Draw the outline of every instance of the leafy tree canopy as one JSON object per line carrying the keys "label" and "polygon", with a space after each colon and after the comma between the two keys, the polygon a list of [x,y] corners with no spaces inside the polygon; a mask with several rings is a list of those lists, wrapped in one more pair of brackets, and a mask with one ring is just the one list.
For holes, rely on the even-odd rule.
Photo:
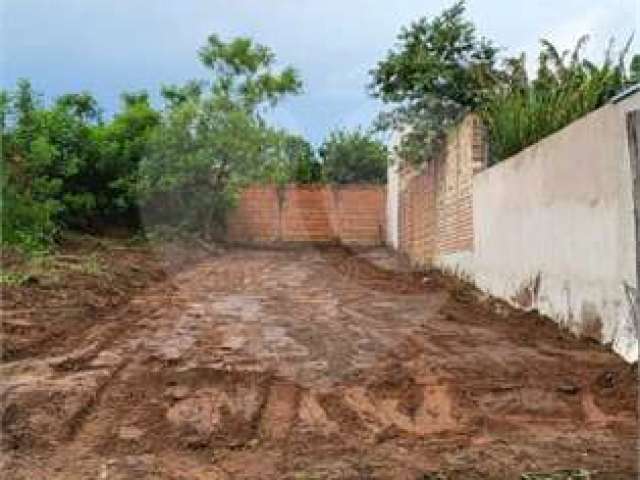
{"label": "leafy tree canopy", "polygon": [[[232,205],[236,186],[258,178],[284,182],[292,173],[292,162],[287,156],[288,136],[268,126],[259,113],[260,106],[272,107],[286,95],[301,92],[301,82],[293,68],[288,67],[280,71],[275,69],[275,55],[268,47],[258,44],[247,38],[239,38],[226,42],[212,34],[199,52],[200,61],[214,74],[211,81],[191,81],[182,86],[163,86],[162,93],[167,106],[159,126],[149,140],[147,154],[140,167],[133,189],[138,197],[145,202],[154,219],[167,223],[202,230],[209,236],[216,235],[224,223],[224,213]],[[159,203],[165,207],[170,204],[173,208],[158,208]]]}
{"label": "leafy tree canopy", "polygon": [[202,95],[205,82],[196,80],[191,80],[182,86],[174,85],[163,85],[161,88],[161,94],[165,101],[167,108],[173,109],[178,107],[186,102],[191,101],[195,102],[199,101]]}
{"label": "leafy tree canopy", "polygon": [[49,107],[45,106],[28,81],[20,80],[13,91],[0,93],[0,106],[3,121],[2,142],[2,200],[3,242],[16,243],[33,247],[50,243],[61,228],[87,228],[107,218],[118,218],[130,215],[135,206],[135,200],[129,193],[125,179],[132,175],[144,154],[149,133],[159,123],[159,114],[150,105],[148,95],[143,92],[123,95],[123,108],[110,122],[103,122],[96,100],[87,92],[66,94],[57,98]]}
{"label": "leafy tree canopy", "polygon": [[283,147],[282,147],[288,166],[288,177],[291,182],[304,184],[321,182],[323,180],[322,173],[322,166],[316,157],[316,153],[313,147],[307,140],[300,136],[285,133],[284,132]]}
{"label": "leafy tree canopy", "polygon": [[250,38],[240,37],[227,42],[222,41],[217,35],[209,35],[206,44],[198,51],[201,62],[215,74],[212,86],[214,94],[224,96],[243,105],[247,110],[252,111],[263,102],[268,102],[272,107],[286,95],[298,93],[302,90],[302,83],[294,67],[287,67],[278,73],[274,69],[276,57],[270,48],[254,42]]}
{"label": "leafy tree canopy", "polygon": [[319,150],[325,180],[330,183],[344,184],[349,183],[384,183],[386,179],[387,167],[389,157],[387,147],[371,135],[358,129],[353,131],[341,130],[332,132],[323,143]]}
{"label": "leafy tree canopy", "polygon": [[98,122],[101,118],[101,111],[96,100],[90,93],[85,91],[80,93],[71,93],[60,96],[56,101],[56,105],[60,108],[67,110],[73,115],[86,122]]}
{"label": "leafy tree canopy", "polygon": [[496,80],[496,70],[495,66],[497,50],[489,40],[478,36],[474,25],[464,17],[465,5],[464,0],[459,0],[450,8],[430,19],[423,17],[402,30],[398,37],[398,43],[371,72],[370,92],[384,102],[395,106],[378,118],[378,127],[385,129],[400,129],[405,132],[401,146],[402,157],[412,161],[421,162],[428,156],[437,153],[443,146],[447,130],[458,122],[466,112],[476,109],[484,101]]}
{"label": "leafy tree canopy", "polygon": [[401,31],[396,45],[371,72],[370,92],[392,107],[379,116],[377,126],[381,129],[393,129],[403,133],[398,155],[403,159],[419,163],[438,155],[443,149],[447,131],[456,126],[466,113],[472,111],[482,114],[488,126],[495,159],[501,159],[542,138],[601,105],[627,85],[640,80],[640,60],[637,56],[632,60],[629,73],[625,68],[625,61],[631,42],[631,38],[614,58],[612,41],[608,47],[604,62],[598,65],[582,57],[581,53],[588,37],[581,37],[572,51],[559,51],[547,40],[542,39],[536,78],[532,80],[527,77],[524,54],[510,58],[498,59],[498,50],[492,42],[478,35],[472,22],[465,18],[465,0],[461,0],[431,19],[422,18]]}

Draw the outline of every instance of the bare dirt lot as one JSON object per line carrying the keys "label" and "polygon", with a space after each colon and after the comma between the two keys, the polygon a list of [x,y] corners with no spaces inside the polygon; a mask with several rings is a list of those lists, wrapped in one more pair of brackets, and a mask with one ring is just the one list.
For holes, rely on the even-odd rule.
{"label": "bare dirt lot", "polygon": [[521,472],[584,468],[594,473],[594,478],[635,478],[637,450],[636,370],[602,347],[562,332],[555,324],[532,313],[519,313],[463,284],[434,272],[426,276],[387,270],[396,262],[382,249],[354,254],[339,248],[284,250],[227,249],[216,255],[196,255],[177,269],[142,249],[106,249],[100,254],[113,265],[106,279],[91,284],[85,272],[67,276],[63,290],[40,281],[5,289],[3,302],[2,429],[0,476],[6,479],[428,479],[519,478]]}

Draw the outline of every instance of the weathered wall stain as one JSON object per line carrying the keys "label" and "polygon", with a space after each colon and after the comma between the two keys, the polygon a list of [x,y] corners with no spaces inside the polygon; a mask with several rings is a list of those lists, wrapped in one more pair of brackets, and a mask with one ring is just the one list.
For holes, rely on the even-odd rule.
{"label": "weathered wall stain", "polygon": [[514,296],[511,298],[514,303],[519,306],[526,309],[532,308],[537,304],[540,291],[541,281],[541,274],[539,271],[537,275],[521,286]]}
{"label": "weathered wall stain", "polygon": [[630,323],[630,328],[633,332],[633,336],[640,342],[640,290],[631,286],[626,283],[623,284],[627,296],[628,306],[630,314],[629,316],[632,320]]}
{"label": "weathered wall stain", "polygon": [[580,315],[581,321],[580,323],[581,327],[580,334],[584,337],[592,339],[599,342],[603,340],[602,330],[603,328],[603,322],[597,306],[593,302],[587,301],[582,302]]}

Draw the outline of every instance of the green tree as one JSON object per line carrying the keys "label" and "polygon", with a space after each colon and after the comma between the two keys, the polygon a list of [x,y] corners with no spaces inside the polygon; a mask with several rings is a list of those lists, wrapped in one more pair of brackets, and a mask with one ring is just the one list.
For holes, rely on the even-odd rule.
{"label": "green tree", "polygon": [[3,241],[26,245],[45,244],[51,242],[56,232],[63,228],[89,228],[99,221],[130,211],[132,205],[125,180],[134,173],[146,147],[147,134],[159,122],[159,115],[150,107],[147,95],[125,95],[123,109],[111,122],[103,123],[100,117],[101,111],[93,97],[87,92],[66,94],[56,99],[49,108],[45,108],[28,81],[19,81],[15,92],[3,94],[3,117],[2,182],[3,188],[2,207],[4,232]]}
{"label": "green tree", "polygon": [[275,173],[282,160],[279,137],[276,131],[268,127],[258,111],[263,107],[275,105],[286,94],[298,93],[302,87],[295,70],[289,67],[279,72],[274,68],[275,56],[268,47],[253,43],[250,39],[242,38],[225,43],[213,34],[199,53],[201,61],[214,75],[210,82],[190,82],[182,87],[170,86],[162,89],[167,105],[159,127],[150,138],[148,154],[140,164],[139,174],[133,190],[142,199],[152,220],[202,232],[209,237],[216,236],[224,225],[225,212],[232,206],[236,188],[244,182],[266,172]]}
{"label": "green tree", "polygon": [[227,42],[222,41],[216,34],[208,36],[207,43],[198,51],[201,62],[213,73],[212,91],[214,95],[223,96],[252,113],[262,104],[266,103],[273,106],[286,95],[300,93],[302,85],[297,72],[293,67],[287,67],[278,72],[274,69],[276,57],[272,50],[268,47],[254,42],[250,38],[239,37]]}
{"label": "green tree", "polygon": [[290,172],[289,177],[291,182],[303,184],[322,182],[322,165],[317,158],[313,146],[304,138],[296,135],[286,134],[283,145],[284,153],[289,165]]}
{"label": "green tree", "polygon": [[24,150],[28,150],[29,145],[35,135],[36,121],[35,116],[42,105],[40,96],[35,93],[29,81],[25,79],[19,79],[17,83],[15,92],[11,96],[12,102],[13,122],[15,126],[15,130],[13,136],[14,146]]}
{"label": "green tree", "polygon": [[630,65],[630,81],[633,83],[640,83],[640,54],[635,54],[632,58]]}
{"label": "green tree", "polygon": [[2,242],[21,245],[29,249],[37,249],[42,248],[51,241],[56,230],[56,221],[62,209],[62,181],[58,178],[60,166],[55,163],[61,152],[51,142],[48,134],[50,129],[55,129],[56,118],[51,118],[51,113],[43,110],[40,98],[34,91],[29,81],[22,79],[17,82],[15,91],[3,95],[3,111],[4,121],[3,132],[1,184],[2,192],[0,205],[2,220]]}
{"label": "green tree", "polygon": [[147,153],[149,139],[160,122],[160,113],[151,106],[147,92],[126,92],[121,95],[122,103],[121,111],[115,115],[112,121],[93,130],[93,140],[97,146],[96,157],[95,179],[97,190],[101,191],[99,209],[103,216],[109,218],[125,215],[129,221],[134,221],[137,199],[132,194],[131,185],[137,177],[139,164]]}
{"label": "green tree", "polygon": [[224,42],[212,35],[198,54],[212,74],[210,81],[191,81],[181,86],[169,85],[160,89],[166,105],[163,111],[155,111],[146,90],[122,93],[122,106],[117,114],[106,121],[95,98],[88,92],[64,94],[46,106],[27,80],[20,80],[13,91],[0,91],[0,120],[2,146],[1,185],[2,242],[37,248],[50,244],[59,230],[66,228],[93,228],[106,222],[135,219],[136,206],[140,203],[149,210],[159,206],[157,212],[171,225],[181,225],[213,235],[224,222],[224,215],[232,203],[237,187],[248,181],[265,180],[277,182],[312,181],[318,177],[318,169],[312,147],[301,138],[269,126],[261,113],[287,95],[301,92],[301,83],[294,68],[276,69],[275,56],[270,49],[245,38]]}
{"label": "green tree", "polygon": [[372,95],[395,107],[380,116],[377,123],[381,129],[400,129],[405,133],[400,146],[401,156],[410,161],[421,162],[438,153],[444,145],[447,130],[458,123],[467,112],[477,109],[487,98],[498,79],[495,66],[497,50],[489,40],[478,36],[474,24],[464,18],[465,2],[460,0],[437,16],[430,19],[424,17],[402,29],[398,37],[398,43],[371,72],[370,90]]}
{"label": "green tree", "polygon": [[201,97],[203,93],[203,82],[195,80],[191,80],[182,86],[174,85],[163,85],[161,88],[161,94],[165,101],[167,108],[172,109],[181,105],[188,101],[198,101]]}
{"label": "green tree", "polygon": [[315,154],[313,147],[308,141],[301,137],[282,130],[265,127],[265,133],[263,150],[264,154],[262,161],[255,164],[251,170],[246,172],[245,178],[250,181],[259,182],[274,183],[280,185],[288,183],[308,184],[322,182],[322,167]]}
{"label": "green tree", "polygon": [[358,130],[350,132],[345,130],[339,130],[331,133],[319,149],[319,154],[321,158],[324,178],[327,182],[340,184],[353,183],[382,183],[386,182],[387,167],[389,158],[388,151],[385,145],[368,134]]}
{"label": "green tree", "polygon": [[81,92],[79,93],[75,93],[65,94],[57,98],[56,104],[59,108],[67,110],[85,123],[96,122],[100,122],[102,113],[95,98],[88,92]]}
{"label": "green tree", "polygon": [[160,126],[150,138],[148,154],[140,164],[138,180],[135,185],[135,192],[145,207],[146,220],[151,223],[179,227],[203,233],[207,236],[215,236],[224,224],[225,213],[234,201],[234,186],[240,179],[239,174],[253,167],[253,163],[262,153],[265,131],[258,126],[255,120],[240,109],[229,109],[227,105],[220,105],[214,99],[201,103],[187,103],[167,113]]}
{"label": "green tree", "polygon": [[[3,135],[7,127],[7,121],[11,111],[11,100],[10,95],[8,91],[4,89],[0,89],[0,131]],[[1,150],[2,145],[0,145]]]}

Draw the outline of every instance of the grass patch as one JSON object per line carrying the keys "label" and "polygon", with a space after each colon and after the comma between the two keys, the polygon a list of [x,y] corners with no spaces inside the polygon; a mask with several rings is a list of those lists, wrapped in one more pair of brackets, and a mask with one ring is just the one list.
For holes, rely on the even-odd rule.
{"label": "grass patch", "polygon": [[105,277],[109,275],[108,266],[103,256],[97,252],[88,252],[84,254],[69,254],[51,251],[38,251],[20,255],[9,264],[6,264],[0,268],[0,285],[7,287],[16,287],[39,283],[54,284],[59,283],[67,274],[79,274],[94,277]]}
{"label": "grass patch", "polygon": [[19,272],[0,270],[0,285],[3,286],[13,287],[25,285],[35,278],[31,274],[24,272]]}

